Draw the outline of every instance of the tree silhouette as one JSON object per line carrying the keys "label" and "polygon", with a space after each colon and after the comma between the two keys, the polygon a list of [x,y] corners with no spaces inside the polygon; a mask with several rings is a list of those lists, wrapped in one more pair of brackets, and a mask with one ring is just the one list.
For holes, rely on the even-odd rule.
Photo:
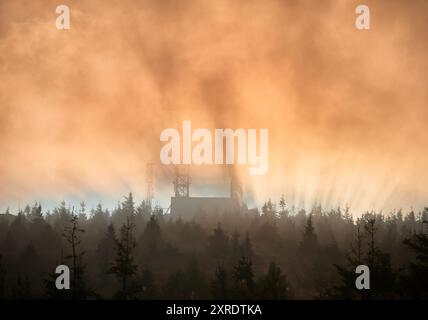
{"label": "tree silhouette", "polygon": [[300,249],[302,256],[308,258],[315,259],[318,252],[319,247],[317,235],[315,232],[315,229],[312,222],[312,214],[310,214],[307,219],[304,231],[302,240],[300,244]]}
{"label": "tree silhouette", "polygon": [[26,283],[31,284],[31,288],[34,294],[38,292],[42,290],[42,283],[39,276],[41,272],[40,263],[40,258],[35,249],[34,245],[31,242],[22,252],[18,259],[18,265],[15,271],[20,276],[22,284]]}
{"label": "tree silhouette", "polygon": [[228,281],[228,274],[226,269],[223,264],[219,264],[216,269],[215,272],[214,277],[211,281],[211,287],[210,285],[211,293],[212,297],[215,299],[229,299],[230,297],[230,290]]}
{"label": "tree silhouette", "polygon": [[160,252],[163,245],[161,230],[157,220],[156,216],[152,215],[149,220],[143,233],[141,236],[139,243],[141,248],[141,253],[143,254],[143,258],[146,258],[156,256]]}
{"label": "tree silhouette", "polygon": [[122,213],[128,218],[133,219],[135,214],[135,202],[134,202],[132,193],[129,193],[129,194],[122,203]]}
{"label": "tree silhouette", "polygon": [[420,233],[422,234],[414,234],[412,238],[408,239],[405,239],[404,243],[413,250],[416,256],[416,261],[409,264],[407,272],[402,278],[403,287],[409,297],[417,299],[428,299],[428,235]]}
{"label": "tree silhouette", "polygon": [[[376,236],[378,230],[377,223],[377,216],[372,213],[367,213],[361,217],[357,226],[357,231],[355,244],[347,255],[348,266],[345,267],[336,265],[336,269],[341,279],[341,284],[335,287],[336,294],[333,295],[338,298],[353,299],[387,299],[394,298],[396,294],[395,292],[396,277],[391,266],[390,256],[380,250],[377,246]],[[368,265],[370,272],[370,290],[357,290],[355,283],[356,276],[355,272],[356,268],[359,264]],[[366,254],[363,256],[362,237],[366,240]],[[361,235],[361,223],[364,230],[364,236]]]}
{"label": "tree silhouette", "polygon": [[194,255],[192,255],[189,264],[187,272],[188,285],[190,293],[190,299],[200,299],[205,297],[207,292],[206,284],[205,279],[199,267],[198,261]]}
{"label": "tree silhouette", "polygon": [[355,277],[356,279],[355,271],[357,266],[363,264],[364,249],[363,234],[362,227],[363,229],[363,223],[361,219],[357,219],[355,238],[351,245],[350,251],[345,255],[347,264],[346,266],[342,266],[335,264],[336,270],[340,278],[340,285],[334,286],[333,291],[334,292],[329,294],[333,297],[345,299],[362,298],[362,292],[356,290],[355,283]]}
{"label": "tree silhouette", "polygon": [[239,259],[242,255],[242,250],[240,240],[240,236],[236,228],[232,235],[231,242],[231,257],[230,261],[231,265],[235,265],[238,261]]}
{"label": "tree silhouette", "polygon": [[378,217],[371,213],[367,213],[361,218],[363,219],[365,232],[368,240],[368,245],[366,257],[366,264],[370,267],[371,286],[368,297],[378,299],[391,298],[395,296],[394,289],[396,279],[391,266],[390,256],[379,249],[376,243],[376,236],[378,229]]}
{"label": "tree silhouette", "polygon": [[260,299],[276,300],[287,299],[289,298],[289,285],[286,276],[282,272],[280,267],[276,264],[272,262],[269,266],[269,269],[266,275],[263,276],[259,281],[258,287],[259,291],[259,295]]}
{"label": "tree silhouette", "polygon": [[208,245],[207,250],[213,259],[217,260],[218,261],[224,261],[225,257],[227,257],[229,253],[229,240],[225,233],[224,232],[220,224],[219,222],[213,232],[213,233],[208,239]]}
{"label": "tree silhouette", "polygon": [[[64,201],[51,211],[45,211],[38,202],[12,214],[9,209],[0,214],[0,297],[7,299],[86,299],[90,298],[147,299],[159,298],[200,299],[210,298],[223,299],[238,299],[255,298],[270,299],[299,298],[303,299],[318,298],[364,299],[427,298],[426,287],[427,252],[426,245],[428,211],[393,211],[387,214],[371,212],[354,219],[349,208],[338,208],[326,210],[316,205],[308,215],[305,210],[293,207],[285,219],[283,211],[288,211],[283,197],[279,199],[278,216],[273,201],[267,202],[263,214],[234,212],[223,215],[199,215],[191,221],[165,214],[159,206],[149,210],[142,204],[136,208],[132,192],[111,212],[100,205],[91,210],[81,207],[76,212]],[[72,290],[57,290],[55,268],[60,264],[70,264]],[[363,264],[370,268],[371,290],[356,290],[356,267]],[[88,289],[89,284],[96,289],[100,296]],[[138,251],[134,243],[138,236]],[[294,290],[290,296],[289,283]],[[287,270],[286,278],[281,270]]]}
{"label": "tree silhouette", "polygon": [[275,206],[272,202],[270,198],[262,207],[262,212],[264,216],[265,217],[270,220],[274,219],[276,216],[276,211]]}
{"label": "tree silhouette", "polygon": [[280,218],[284,219],[288,218],[288,210],[286,209],[287,207],[284,195],[281,195],[281,197],[279,203],[280,210],[279,212]]}
{"label": "tree silhouette", "polygon": [[136,274],[137,270],[137,266],[134,262],[133,253],[133,249],[137,246],[133,234],[133,230],[134,226],[132,222],[130,217],[127,217],[126,222],[127,223],[122,226],[120,234],[120,238],[116,240],[116,258],[115,262],[111,268],[110,272],[115,275],[121,284],[121,289],[116,296],[121,299],[127,299],[132,298],[135,293],[131,289],[130,283]]}
{"label": "tree silhouette", "polygon": [[234,289],[234,298],[241,299],[249,299],[254,298],[254,284],[253,275],[252,264],[251,260],[243,256],[238,262],[238,264],[234,267],[233,271]]}
{"label": "tree silhouette", "polygon": [[86,287],[84,279],[84,268],[83,257],[86,251],[80,250],[81,240],[80,236],[85,230],[79,227],[79,216],[72,212],[69,224],[64,227],[64,231],[62,235],[64,237],[71,247],[71,253],[64,258],[71,259],[72,263],[71,271],[72,271],[71,291],[73,299],[85,299],[89,293]]}
{"label": "tree silhouette", "polygon": [[27,219],[22,212],[19,212],[17,216],[13,219],[9,227],[5,238],[3,242],[1,247],[1,251],[6,261],[14,261],[18,256],[20,252],[22,252],[29,243],[30,241],[30,237],[28,229],[29,228]]}
{"label": "tree silhouette", "polygon": [[107,273],[110,269],[112,264],[113,264],[116,252],[115,251],[116,239],[116,235],[114,227],[112,223],[110,223],[107,229],[106,235],[104,237],[97,247],[97,255],[99,266],[101,270],[101,274]]}
{"label": "tree silhouette", "polygon": [[116,255],[116,233],[114,227],[112,223],[110,223],[107,228],[107,231],[104,237],[100,242],[97,247],[96,255],[97,261],[97,265],[99,272],[97,273],[98,277],[97,278],[99,285],[106,289],[105,291],[110,292],[112,291],[107,289],[114,287],[113,283],[114,279],[110,272],[111,268],[115,261]]}
{"label": "tree silhouette", "polygon": [[241,257],[243,257],[251,261],[253,257],[253,253],[251,241],[248,231],[241,247]]}

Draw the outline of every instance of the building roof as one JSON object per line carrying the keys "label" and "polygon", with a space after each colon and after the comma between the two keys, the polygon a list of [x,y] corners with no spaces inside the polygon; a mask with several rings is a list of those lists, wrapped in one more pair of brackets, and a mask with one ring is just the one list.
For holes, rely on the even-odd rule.
{"label": "building roof", "polygon": [[246,205],[241,205],[237,199],[228,197],[171,197],[171,215],[176,217],[180,217],[186,219],[191,219],[199,215],[220,215],[228,213],[240,213]]}

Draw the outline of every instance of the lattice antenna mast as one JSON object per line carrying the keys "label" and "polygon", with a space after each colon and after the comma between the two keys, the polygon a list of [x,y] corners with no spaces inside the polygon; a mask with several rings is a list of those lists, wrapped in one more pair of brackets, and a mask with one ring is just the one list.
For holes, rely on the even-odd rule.
{"label": "lattice antenna mast", "polygon": [[175,197],[189,197],[190,180],[189,173],[189,167],[190,166],[186,165],[175,166],[175,174],[174,187]]}
{"label": "lattice antenna mast", "polygon": [[147,205],[148,205],[151,209],[154,196],[153,178],[154,174],[154,165],[152,162],[148,162],[146,166],[146,187],[147,185],[146,193],[146,197],[145,201]]}

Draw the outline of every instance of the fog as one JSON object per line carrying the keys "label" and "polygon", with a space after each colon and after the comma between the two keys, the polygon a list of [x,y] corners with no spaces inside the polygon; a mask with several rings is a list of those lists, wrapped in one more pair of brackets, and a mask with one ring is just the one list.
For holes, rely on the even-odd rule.
{"label": "fog", "polygon": [[[365,1],[371,10],[371,30],[362,32],[355,28],[355,8],[360,1],[179,1],[80,1],[64,2],[71,9],[71,29],[62,31],[55,28],[57,0],[36,2],[0,0],[0,208],[39,200],[54,201],[73,198],[90,201],[93,193],[102,198],[120,198],[130,190],[142,198],[145,193],[145,168],[148,160],[159,163],[160,133],[164,128],[180,128],[183,120],[191,120],[193,128],[269,128],[269,172],[263,177],[248,176],[247,168],[238,169],[248,201],[258,206],[270,197],[276,200],[283,192],[290,205],[308,208],[315,204],[331,207],[348,205],[356,212],[397,208],[420,208],[426,204],[427,196],[428,94],[426,76],[428,69],[428,1]],[[225,172],[219,167],[192,168],[193,193],[215,194],[219,184],[226,183]],[[172,192],[171,169],[157,164],[155,197],[165,204]]]}

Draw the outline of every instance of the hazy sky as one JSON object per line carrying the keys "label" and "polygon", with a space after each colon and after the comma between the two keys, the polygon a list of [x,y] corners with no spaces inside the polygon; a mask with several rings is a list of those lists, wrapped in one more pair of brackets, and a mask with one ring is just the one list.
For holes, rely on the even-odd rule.
{"label": "hazy sky", "polygon": [[[0,0],[0,210],[36,201],[55,202],[65,199],[95,201],[120,198],[131,190],[141,199],[145,193],[145,167],[148,160],[159,162],[159,133],[166,127],[180,127],[183,120],[191,120],[194,127],[219,128],[269,128],[269,173],[263,177],[249,177],[247,169],[240,170],[246,197],[257,203],[285,194],[288,204],[309,208],[315,203],[326,206],[349,205],[356,212],[373,209],[418,208],[428,204],[428,58],[428,0],[407,0],[363,1],[371,10],[371,31],[360,31],[355,28],[355,8],[361,1],[202,0],[48,1]],[[227,181],[220,167],[192,168],[193,194],[216,194],[220,192],[210,185]],[[172,192],[171,169],[156,165],[156,196],[165,207]],[[55,28],[55,6],[66,3],[71,8],[71,30],[60,31]]]}

